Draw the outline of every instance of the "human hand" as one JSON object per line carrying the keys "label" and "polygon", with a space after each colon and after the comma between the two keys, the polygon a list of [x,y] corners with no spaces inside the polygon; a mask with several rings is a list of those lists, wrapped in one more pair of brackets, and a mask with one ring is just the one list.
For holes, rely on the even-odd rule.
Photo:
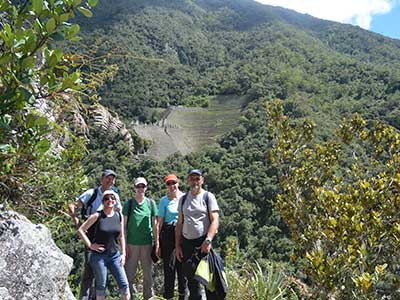
{"label": "human hand", "polygon": [[125,264],[126,259],[125,254],[121,254],[120,257],[120,265],[123,267]]}
{"label": "human hand", "polygon": [[211,250],[211,244],[208,244],[204,242],[203,243],[201,246],[201,252],[204,253],[209,253]]}
{"label": "human hand", "polygon": [[182,249],[180,246],[177,246],[175,252],[176,250],[176,257],[178,261],[182,262],[183,258],[183,254]]}
{"label": "human hand", "polygon": [[105,251],[105,249],[104,245],[95,243],[92,243],[90,246],[90,250],[91,250],[101,253]]}
{"label": "human hand", "polygon": [[126,259],[130,258],[129,257],[129,249],[127,245],[126,244],[125,251],[126,254],[125,255]]}

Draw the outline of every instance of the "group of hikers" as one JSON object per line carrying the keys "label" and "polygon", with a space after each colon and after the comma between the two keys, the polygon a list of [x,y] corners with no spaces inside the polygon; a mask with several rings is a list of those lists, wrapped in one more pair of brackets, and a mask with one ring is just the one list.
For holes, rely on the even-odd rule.
{"label": "group of hikers", "polygon": [[[143,300],[153,299],[153,262],[161,258],[164,272],[164,287],[163,298],[174,299],[175,276],[178,280],[178,300],[202,300],[201,283],[207,287],[209,276],[198,274],[199,264],[205,261],[213,272],[213,287],[204,289],[207,299],[226,299],[226,279],[222,276],[223,268],[221,259],[212,248],[212,241],[218,231],[219,223],[219,208],[214,194],[203,189],[204,178],[201,169],[191,169],[186,176],[190,191],[184,193],[179,188],[179,178],[174,174],[170,174],[165,177],[167,192],[160,200],[158,208],[155,201],[146,197],[147,181],[144,177],[139,177],[134,180],[135,199],[128,200],[122,205],[115,183],[116,173],[112,170],[108,169],[103,171],[100,181],[100,186],[86,191],[73,202],[68,205],[70,214],[86,247],[80,289],[79,300],[105,299],[107,283],[107,275],[108,269],[117,282],[122,299],[138,299],[138,292],[135,278],[139,261],[143,272]],[[185,297],[188,289],[190,298]],[[95,281],[95,288],[93,291],[93,281]],[[81,217],[77,214],[80,209]]]}

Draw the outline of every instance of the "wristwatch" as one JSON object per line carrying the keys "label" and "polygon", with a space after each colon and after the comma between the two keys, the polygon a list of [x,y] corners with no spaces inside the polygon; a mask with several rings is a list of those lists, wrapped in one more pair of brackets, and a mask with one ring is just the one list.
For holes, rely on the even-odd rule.
{"label": "wristwatch", "polygon": [[211,238],[207,237],[204,241],[205,244],[210,245],[212,241]]}

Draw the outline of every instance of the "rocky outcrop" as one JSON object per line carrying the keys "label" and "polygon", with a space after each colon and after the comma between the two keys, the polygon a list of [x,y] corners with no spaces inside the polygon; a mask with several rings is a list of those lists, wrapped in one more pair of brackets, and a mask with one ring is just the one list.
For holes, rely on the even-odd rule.
{"label": "rocky outcrop", "polygon": [[73,260],[68,256],[62,253],[53,241],[49,230],[44,225],[36,225],[30,222],[26,217],[11,211],[7,211],[0,207],[0,299],[5,300],[70,300],[75,299],[70,290],[67,280],[68,275],[72,267]]}

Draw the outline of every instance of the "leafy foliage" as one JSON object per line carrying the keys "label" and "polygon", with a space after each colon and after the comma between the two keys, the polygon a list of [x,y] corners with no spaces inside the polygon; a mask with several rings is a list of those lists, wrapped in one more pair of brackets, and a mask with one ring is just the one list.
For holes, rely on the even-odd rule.
{"label": "leafy foliage", "polygon": [[[34,190],[30,185],[36,173],[52,169],[51,164],[58,160],[61,167],[64,163],[62,158],[69,151],[57,150],[52,144],[69,147],[71,142],[82,146],[83,144],[75,139],[68,127],[57,124],[65,113],[79,111],[80,106],[79,98],[68,96],[62,92],[72,94],[84,87],[81,83],[79,70],[74,70],[72,66],[74,61],[72,57],[63,53],[59,48],[52,46],[55,41],[66,39],[73,41],[78,39],[79,25],[66,22],[74,16],[76,9],[87,15],[90,8],[96,5],[97,1],[91,0],[84,3],[80,1],[49,1],[35,0],[33,1],[1,1],[0,8],[2,23],[0,29],[0,67],[1,71],[0,84],[1,103],[0,108],[0,157],[2,162],[0,166],[1,190],[6,199],[16,201],[20,198],[26,200],[36,194],[29,193]],[[40,174],[39,178],[44,180],[43,185],[46,185],[46,178]],[[73,162],[77,156],[68,158]],[[69,135],[69,142],[64,138]],[[27,193],[30,197],[24,197]]]}
{"label": "leafy foliage", "polygon": [[[101,1],[97,7],[95,0],[83,1],[6,1],[0,2],[0,112],[1,194],[20,199],[14,206],[50,226],[60,246],[80,264],[81,250],[69,218],[63,212],[67,203],[87,186],[93,186],[103,168],[113,168],[118,172],[117,184],[124,200],[132,196],[132,178],[145,175],[149,182],[149,195],[158,200],[164,193],[163,177],[172,171],[180,176],[183,189],[187,170],[192,167],[204,169],[206,178],[205,187],[216,194],[221,210],[221,226],[215,246],[229,260],[231,249],[224,247],[234,241],[239,250],[234,261],[228,261],[232,277],[240,293],[254,299],[257,289],[261,298],[269,283],[280,282],[282,273],[271,270],[271,276],[265,274],[270,261],[281,262],[288,274],[305,261],[307,275],[322,297],[367,298],[386,296],[398,297],[395,291],[398,281],[397,230],[391,221],[396,220],[397,156],[395,131],[383,125],[363,124],[362,119],[380,119],[400,129],[399,42],[346,25],[323,21],[286,10],[262,5],[249,0],[201,0],[189,1],[127,0]],[[154,122],[164,114],[159,112],[171,105],[208,106],[211,97],[233,94],[246,99],[238,125],[230,129],[219,141],[187,156],[175,154],[160,162],[131,155],[132,143],[136,149],[145,149],[150,145],[133,133],[127,124],[137,120],[147,123]],[[271,124],[285,124],[285,119],[272,120],[268,117],[264,101],[275,98],[282,98],[284,108],[295,125],[274,128],[280,135],[268,132]],[[356,112],[361,116],[341,129],[340,137],[348,144],[332,138],[335,124]],[[262,267],[256,271],[239,274],[236,269],[255,258]],[[74,269],[71,278],[72,287],[76,292],[80,269]],[[289,263],[295,241],[298,245],[296,264]],[[98,120],[87,118],[86,113],[102,117]],[[315,142],[311,143],[314,128],[318,128]],[[269,154],[271,147],[278,141],[279,146]],[[80,28],[84,38],[78,44]],[[281,108],[273,112],[279,116]]]}
{"label": "leafy foliage", "polygon": [[[289,119],[283,113],[282,104],[269,104],[270,126],[274,147],[271,152],[271,157],[279,173],[283,189],[278,198],[278,206],[282,216],[288,225],[297,244],[299,256],[305,256],[307,269],[320,295],[326,298],[367,299],[376,299],[384,296],[399,297],[395,288],[399,283],[399,257],[398,252],[400,219],[398,205],[400,163],[400,133],[392,127],[379,122],[369,124],[357,115],[343,122],[337,133],[338,139],[330,139],[320,143],[313,144],[313,124],[306,120],[293,128]],[[346,150],[351,151],[351,156],[347,155]]]}

